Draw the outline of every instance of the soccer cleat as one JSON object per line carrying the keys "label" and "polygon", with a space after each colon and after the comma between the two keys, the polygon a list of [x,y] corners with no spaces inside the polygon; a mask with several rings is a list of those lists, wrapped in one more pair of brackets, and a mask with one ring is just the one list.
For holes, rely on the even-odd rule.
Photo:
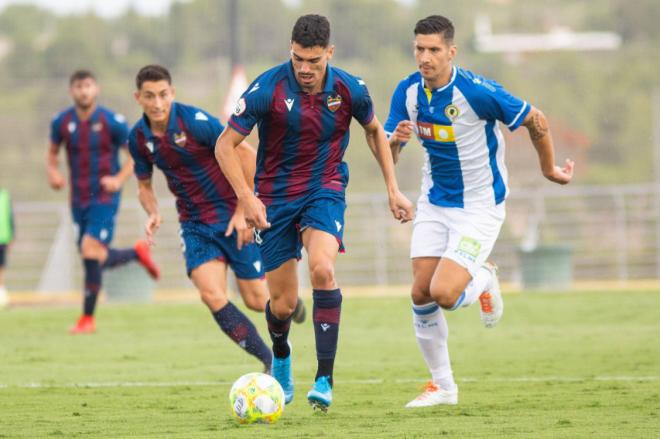
{"label": "soccer cleat", "polygon": [[139,240],[134,244],[134,249],[136,253],[138,262],[143,266],[153,280],[158,280],[160,276],[160,269],[152,258],[149,244],[144,240]]}
{"label": "soccer cleat", "polygon": [[82,315],[79,319],[75,325],[70,328],[69,332],[74,335],[79,334],[89,334],[94,333],[96,329],[95,324],[95,320],[93,316]]}
{"label": "soccer cleat", "polygon": [[273,355],[272,370],[272,375],[280,384],[284,392],[285,400],[285,404],[289,404],[292,400],[294,395],[294,383],[291,365],[291,354],[285,358],[278,358]]}
{"label": "soccer cleat", "polygon": [[480,315],[483,323],[486,328],[491,328],[497,325],[502,316],[504,306],[497,274],[498,268],[494,263],[486,262],[483,267],[490,271],[492,275],[490,286],[479,296],[480,308]]}
{"label": "soccer cleat", "polygon": [[332,402],[332,388],[329,381],[329,377],[325,376],[321,376],[316,380],[312,389],[308,392],[307,397],[309,403],[313,409],[319,409],[324,412],[327,412],[328,408]]}
{"label": "soccer cleat", "polygon": [[424,392],[404,406],[407,408],[411,408],[428,407],[438,405],[456,405],[458,401],[458,390],[457,386],[453,391],[444,390],[431,381],[429,381],[423,388]]}
{"label": "soccer cleat", "polygon": [[303,301],[299,296],[298,298],[295,309],[292,315],[292,319],[295,323],[300,324],[304,322],[306,318],[306,309],[305,305]]}

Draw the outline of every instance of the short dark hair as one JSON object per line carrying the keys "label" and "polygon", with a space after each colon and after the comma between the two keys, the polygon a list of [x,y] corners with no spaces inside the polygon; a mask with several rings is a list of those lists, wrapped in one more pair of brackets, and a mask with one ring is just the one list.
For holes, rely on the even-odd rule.
{"label": "short dark hair", "polygon": [[94,75],[91,71],[84,69],[81,69],[74,71],[71,75],[69,79],[69,86],[73,85],[74,82],[85,79],[90,78],[96,81],[96,79]]}
{"label": "short dark hair", "polygon": [[417,21],[414,31],[414,35],[423,34],[421,35],[441,34],[445,41],[452,42],[454,38],[454,24],[447,18],[440,15],[432,15]]}
{"label": "short dark hair", "polygon": [[139,91],[144,82],[151,81],[156,82],[164,80],[171,84],[172,82],[171,76],[169,71],[164,67],[160,65],[148,65],[141,68],[136,76],[136,86]]}
{"label": "short dark hair", "polygon": [[320,15],[310,14],[299,17],[294,26],[292,31],[291,40],[305,48],[319,46],[325,48],[329,46],[330,42],[330,24],[327,18]]}

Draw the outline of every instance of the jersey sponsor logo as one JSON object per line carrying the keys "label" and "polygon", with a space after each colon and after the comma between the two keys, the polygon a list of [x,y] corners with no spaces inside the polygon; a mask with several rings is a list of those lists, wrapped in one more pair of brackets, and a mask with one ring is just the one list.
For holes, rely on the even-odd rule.
{"label": "jersey sponsor logo", "polygon": [[460,255],[472,261],[475,261],[479,254],[481,249],[481,243],[475,239],[465,236],[463,236],[459,242],[455,252]]}
{"label": "jersey sponsor logo", "polygon": [[174,143],[178,146],[184,148],[187,140],[186,132],[181,132],[179,133],[175,133],[174,136]]}
{"label": "jersey sponsor logo", "polygon": [[329,95],[327,99],[327,105],[328,109],[332,112],[336,112],[340,107],[342,103],[342,100],[341,95],[337,94],[335,95]]}
{"label": "jersey sponsor logo", "polygon": [[455,142],[455,136],[453,128],[451,125],[443,125],[427,123],[417,121],[418,134],[421,139],[447,143],[451,142]]}
{"label": "jersey sponsor logo", "polygon": [[147,141],[145,145],[147,149],[148,149],[150,153],[153,153],[154,151],[154,143],[150,141]]}
{"label": "jersey sponsor logo", "polygon": [[444,112],[447,118],[448,118],[453,121],[460,115],[460,111],[458,107],[454,104],[450,104],[445,107]]}
{"label": "jersey sponsor logo", "polygon": [[207,115],[200,111],[198,111],[195,115],[195,120],[206,121],[208,121],[209,120]]}
{"label": "jersey sponsor logo", "polygon": [[69,122],[67,126],[67,131],[68,129],[69,133],[73,133],[76,129],[76,123],[74,122]]}
{"label": "jersey sponsor logo", "polygon": [[246,108],[246,102],[244,98],[240,98],[237,102],[233,113],[235,116],[239,116],[243,114],[245,112]]}
{"label": "jersey sponsor logo", "polygon": [[92,131],[96,132],[100,132],[103,128],[103,124],[101,122],[97,122],[92,125]]}
{"label": "jersey sponsor logo", "polygon": [[288,99],[284,99],[284,101],[286,105],[289,112],[290,112],[292,108],[294,103],[294,99],[292,98]]}
{"label": "jersey sponsor logo", "polygon": [[248,94],[252,94],[250,93],[254,92],[260,88],[260,86],[259,82],[258,82],[253,85],[253,86],[248,92]]}

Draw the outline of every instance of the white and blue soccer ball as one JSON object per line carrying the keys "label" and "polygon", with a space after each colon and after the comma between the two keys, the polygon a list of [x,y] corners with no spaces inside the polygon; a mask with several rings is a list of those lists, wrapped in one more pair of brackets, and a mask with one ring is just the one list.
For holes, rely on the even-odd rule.
{"label": "white and blue soccer ball", "polygon": [[262,373],[249,373],[237,379],[230,390],[229,397],[230,408],[234,417],[242,424],[259,423],[275,423],[280,417],[284,409],[285,403],[284,393],[282,387],[272,376]]}

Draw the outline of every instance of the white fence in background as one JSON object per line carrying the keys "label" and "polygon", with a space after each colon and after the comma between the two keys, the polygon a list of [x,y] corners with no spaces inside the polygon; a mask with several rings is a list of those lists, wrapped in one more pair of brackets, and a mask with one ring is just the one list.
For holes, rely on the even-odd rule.
{"label": "white fence in background", "polygon": [[[573,275],[575,280],[627,280],[660,278],[660,185],[636,185],[632,186],[565,187],[549,186],[533,191],[514,190],[507,202],[507,218],[491,258],[500,266],[502,280],[520,282],[520,247],[535,242],[546,244],[568,244],[573,250]],[[75,291],[81,283],[80,263],[74,243],[69,211],[65,203],[46,203],[28,202],[15,204],[17,239],[10,251],[6,282],[11,291]],[[336,270],[341,285],[371,285],[408,284],[412,280],[408,248],[412,225],[400,225],[391,218],[384,194],[353,193],[349,192],[345,236],[346,254],[339,256]],[[158,234],[154,253],[163,270],[163,277],[158,287],[162,289],[188,289],[193,287],[185,275],[173,199],[165,199],[160,202],[166,220]],[[142,236],[142,225],[145,217],[136,201],[128,200],[123,203],[117,223],[114,246],[128,246]],[[301,270],[301,283],[307,284],[305,271]]]}

